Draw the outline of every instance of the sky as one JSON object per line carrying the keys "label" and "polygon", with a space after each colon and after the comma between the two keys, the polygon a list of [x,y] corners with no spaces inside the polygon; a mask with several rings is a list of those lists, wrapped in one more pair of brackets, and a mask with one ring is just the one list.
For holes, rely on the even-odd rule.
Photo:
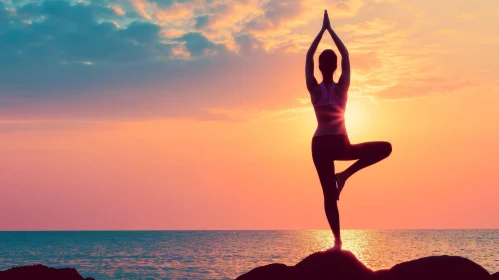
{"label": "sky", "polygon": [[[499,69],[498,0],[469,1],[337,0],[268,0],[264,1],[182,0],[104,0],[94,1],[0,0],[0,230],[264,229],[327,229],[322,193],[311,155],[311,138],[317,125],[304,80],[305,53],[320,29],[324,9],[328,10],[332,26],[349,50],[352,69],[346,123],[351,143],[379,140],[390,141],[394,150],[389,158],[352,176],[347,182],[339,203],[342,229],[499,228],[499,148]],[[326,32],[315,55],[316,78],[321,81],[316,59],[322,50],[336,47]],[[336,167],[340,171],[353,162],[339,162]]]}

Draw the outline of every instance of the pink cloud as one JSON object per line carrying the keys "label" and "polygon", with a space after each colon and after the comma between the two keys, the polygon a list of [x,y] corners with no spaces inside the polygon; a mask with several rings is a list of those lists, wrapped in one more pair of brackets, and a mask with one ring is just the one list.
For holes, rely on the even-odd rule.
{"label": "pink cloud", "polygon": [[340,26],[336,29],[342,33],[353,33],[357,36],[362,36],[377,35],[382,34],[395,29],[397,23],[386,20],[379,18],[374,18],[376,19],[355,24],[349,24]]}
{"label": "pink cloud", "polygon": [[111,5],[113,6],[109,6],[115,11],[115,13],[121,16],[124,16],[125,15],[125,11],[118,5]]}
{"label": "pink cloud", "polygon": [[406,80],[386,89],[381,91],[376,94],[376,97],[383,99],[390,99],[411,98],[439,94],[447,94],[473,85],[475,84],[471,80],[461,79],[457,80],[452,78],[448,78],[443,76],[435,76],[423,77],[425,76],[412,80]]}

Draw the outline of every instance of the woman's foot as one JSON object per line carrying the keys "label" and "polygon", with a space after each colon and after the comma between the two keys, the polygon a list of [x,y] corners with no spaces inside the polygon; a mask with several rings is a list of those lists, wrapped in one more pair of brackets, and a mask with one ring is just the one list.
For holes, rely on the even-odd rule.
{"label": "woman's foot", "polygon": [[335,242],[334,246],[330,248],[325,250],[324,252],[339,251],[341,251],[342,247],[342,243],[341,241],[339,242]]}
{"label": "woman's foot", "polygon": [[346,180],[343,174],[342,173],[338,173],[334,175],[336,180],[338,191],[338,196],[339,196],[345,184]]}
{"label": "woman's foot", "polygon": [[342,242],[341,240],[339,241],[335,241],[335,243],[331,250],[336,251],[341,251],[342,247]]}

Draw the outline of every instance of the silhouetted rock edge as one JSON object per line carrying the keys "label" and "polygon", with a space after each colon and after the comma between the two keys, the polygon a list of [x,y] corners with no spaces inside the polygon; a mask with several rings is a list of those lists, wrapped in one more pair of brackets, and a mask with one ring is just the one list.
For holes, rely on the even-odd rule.
{"label": "silhouetted rock edge", "polygon": [[349,280],[499,280],[499,272],[492,275],[480,265],[464,257],[443,255],[441,256],[431,256],[400,263],[389,269],[385,269],[374,271],[368,268],[354,256],[354,254],[348,251],[335,251],[329,250],[327,251],[317,252],[310,255],[295,265],[291,266],[276,263],[258,267],[236,278],[236,280],[250,280],[283,279],[298,280],[305,279],[309,280],[320,279]]}
{"label": "silhouetted rock edge", "polygon": [[36,265],[18,266],[2,271],[0,271],[0,280],[37,279],[50,280],[96,280],[93,278],[85,278],[78,273],[76,269],[72,268],[56,268],[50,267],[40,264],[36,264]]}

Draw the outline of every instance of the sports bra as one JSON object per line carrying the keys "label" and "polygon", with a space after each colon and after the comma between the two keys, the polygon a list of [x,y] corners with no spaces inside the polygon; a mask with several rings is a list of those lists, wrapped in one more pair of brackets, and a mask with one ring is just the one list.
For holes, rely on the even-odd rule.
{"label": "sports bra", "polygon": [[336,94],[335,89],[336,83],[333,83],[328,89],[326,86],[322,81],[319,85],[321,90],[321,97],[319,101],[313,104],[318,124],[317,128],[313,136],[326,135],[335,135],[340,134],[347,135],[344,119],[344,114],[346,106],[346,99],[342,98]]}

